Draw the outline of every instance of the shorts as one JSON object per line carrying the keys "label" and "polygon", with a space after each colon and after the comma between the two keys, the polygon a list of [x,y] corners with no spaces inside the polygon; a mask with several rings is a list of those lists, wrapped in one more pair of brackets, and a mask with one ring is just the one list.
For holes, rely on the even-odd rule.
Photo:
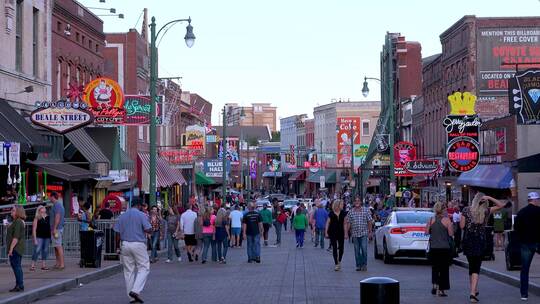
{"label": "shorts", "polygon": [[237,236],[239,236],[241,233],[241,228],[231,228],[232,235]]}
{"label": "shorts", "polygon": [[63,229],[57,229],[57,237],[54,236],[56,235],[52,235],[51,240],[53,248],[54,247],[62,247],[63,237]]}
{"label": "shorts", "polygon": [[469,264],[469,275],[474,274],[479,274],[480,272],[482,261],[482,257],[480,256],[466,256]]}
{"label": "shorts", "polygon": [[186,246],[195,246],[197,245],[197,241],[194,234],[185,234],[184,237],[184,241]]}
{"label": "shorts", "polygon": [[268,232],[271,226],[271,224],[265,223],[263,223],[263,228],[265,233],[269,233]]}

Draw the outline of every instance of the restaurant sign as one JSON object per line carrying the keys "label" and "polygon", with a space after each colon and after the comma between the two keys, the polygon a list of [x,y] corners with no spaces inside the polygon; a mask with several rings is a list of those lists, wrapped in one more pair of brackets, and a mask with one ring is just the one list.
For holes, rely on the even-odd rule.
{"label": "restaurant sign", "polygon": [[416,148],[412,143],[404,141],[400,141],[394,145],[394,172],[396,176],[411,176],[413,175],[405,170],[405,166],[408,161],[416,160]]}
{"label": "restaurant sign", "polygon": [[447,152],[448,162],[450,167],[454,170],[460,172],[465,172],[469,171],[473,169],[478,165],[480,158],[479,147],[477,142],[470,138],[466,137],[460,137],[455,139],[448,145]]}
{"label": "restaurant sign", "polygon": [[[150,96],[136,95],[125,95],[125,101],[124,106],[126,115],[125,125],[150,125],[150,118],[151,98]],[[156,112],[155,114],[156,124],[161,124],[161,104],[156,101]]]}
{"label": "restaurant sign", "polygon": [[53,103],[47,102],[36,102],[37,109],[31,112],[30,119],[34,124],[45,128],[57,133],[63,134],[76,129],[80,128],[93,122],[94,119],[92,113],[88,111],[86,105],[83,103],[72,103],[68,101],[58,101]]}
{"label": "restaurant sign", "polygon": [[408,172],[414,175],[428,175],[433,174],[439,170],[439,161],[437,160],[419,159],[420,160],[415,160],[407,161],[404,168]]}
{"label": "restaurant sign", "polygon": [[98,78],[88,83],[84,90],[83,99],[86,102],[94,116],[96,124],[124,124],[126,119],[126,112],[124,106],[124,96],[121,88],[117,82],[108,78]]}

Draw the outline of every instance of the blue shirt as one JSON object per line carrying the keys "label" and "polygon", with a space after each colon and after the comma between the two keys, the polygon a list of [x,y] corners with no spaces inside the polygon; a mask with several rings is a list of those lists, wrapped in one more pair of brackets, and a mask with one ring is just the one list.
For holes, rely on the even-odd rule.
{"label": "blue shirt", "polygon": [[133,242],[139,242],[146,243],[147,239],[145,234],[145,230],[151,229],[151,225],[149,221],[147,216],[136,208],[131,208],[120,216],[117,220],[114,225],[114,231],[118,232],[122,241]]}
{"label": "blue shirt", "polygon": [[323,208],[317,208],[317,209],[314,214],[315,224],[316,228],[319,229],[324,229],[328,218],[328,212]]}
{"label": "blue shirt", "polygon": [[57,200],[55,204],[51,207],[50,214],[50,221],[51,229],[54,229],[54,226],[55,218],[57,214],[60,216],[60,220],[58,225],[57,228],[59,230],[63,229],[64,225],[65,217],[65,211],[62,200]]}

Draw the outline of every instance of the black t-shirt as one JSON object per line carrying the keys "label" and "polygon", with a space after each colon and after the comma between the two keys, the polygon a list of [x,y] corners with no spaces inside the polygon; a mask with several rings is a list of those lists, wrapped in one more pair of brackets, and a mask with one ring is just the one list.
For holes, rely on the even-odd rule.
{"label": "black t-shirt", "polygon": [[112,219],[114,215],[112,211],[108,209],[103,209],[99,211],[100,220],[101,219]]}
{"label": "black t-shirt", "polygon": [[540,207],[530,204],[529,204],[520,210],[515,218],[514,229],[517,233],[520,243],[540,243]]}
{"label": "black t-shirt", "polygon": [[252,236],[254,236],[260,234],[259,227],[259,223],[263,222],[262,221],[262,217],[258,212],[254,211],[251,211],[244,215],[243,219],[243,223],[246,224],[246,234]]}
{"label": "black t-shirt", "polygon": [[50,218],[48,215],[47,217],[39,219],[37,222],[36,237],[38,238],[42,238],[47,239],[51,238],[51,230],[50,221],[49,223]]}
{"label": "black t-shirt", "polygon": [[329,219],[330,221],[328,231],[329,237],[332,238],[337,239],[344,238],[344,222],[347,214],[345,211],[341,211],[339,217],[333,212],[333,211],[329,213]]}

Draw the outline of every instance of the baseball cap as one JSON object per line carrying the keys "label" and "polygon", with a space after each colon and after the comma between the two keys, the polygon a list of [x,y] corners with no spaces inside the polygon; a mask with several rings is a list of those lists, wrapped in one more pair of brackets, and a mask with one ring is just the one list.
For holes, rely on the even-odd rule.
{"label": "baseball cap", "polygon": [[529,192],[528,195],[528,200],[539,199],[540,199],[540,195],[536,192]]}

